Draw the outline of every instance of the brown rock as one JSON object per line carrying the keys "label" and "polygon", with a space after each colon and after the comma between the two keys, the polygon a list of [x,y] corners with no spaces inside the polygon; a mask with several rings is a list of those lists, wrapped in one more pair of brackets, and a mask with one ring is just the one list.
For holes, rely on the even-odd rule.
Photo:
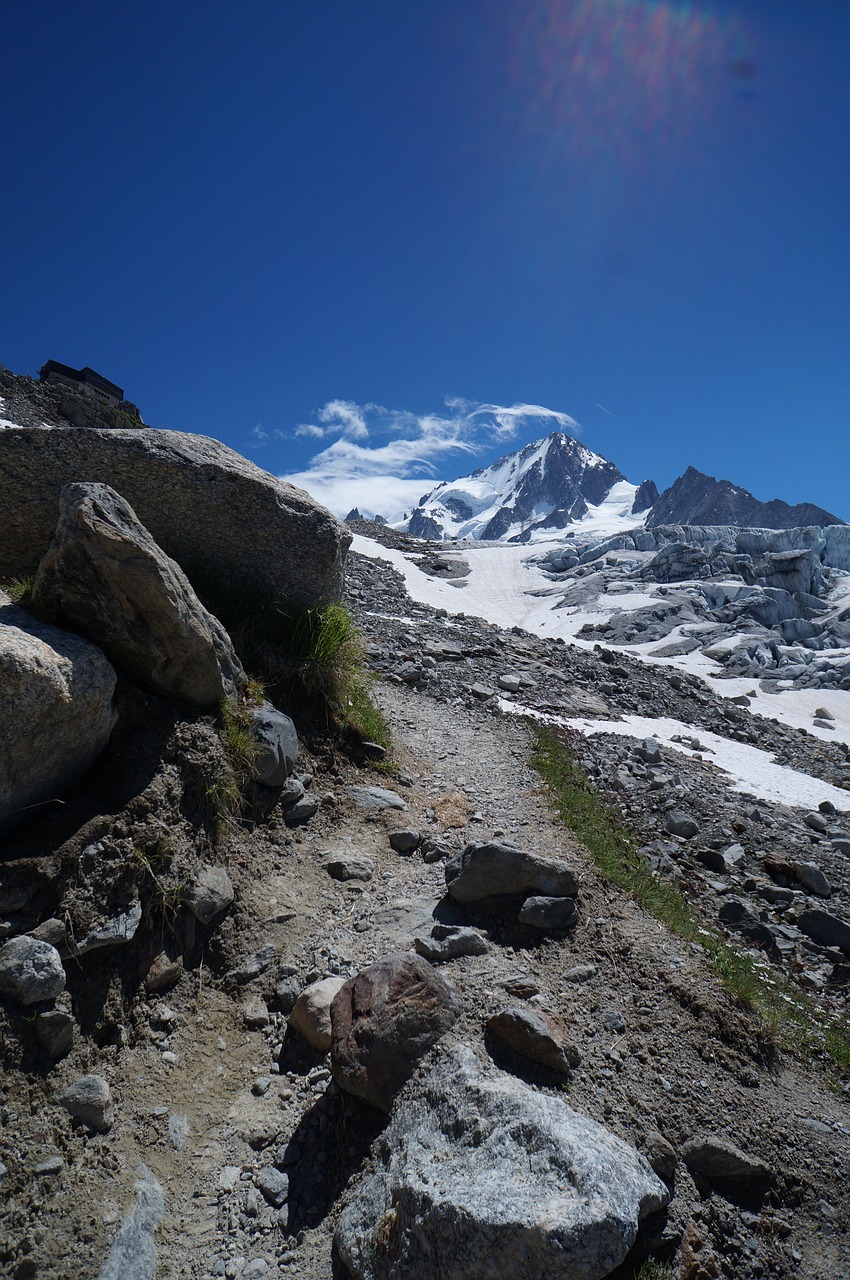
{"label": "brown rock", "polygon": [[646,1137],[643,1150],[652,1168],[665,1183],[671,1184],[674,1177],[677,1159],[675,1150],[669,1141],[656,1131],[650,1131]]}
{"label": "brown rock", "polygon": [[412,953],[397,953],[384,958],[346,982],[336,996],[331,1007],[332,1037],[331,1065],[334,1078],[341,1087],[380,1110],[388,1112],[395,1096],[412,1074],[419,1060],[457,1020],[461,1005],[452,986],[424,959]]}
{"label": "brown rock", "polygon": [[507,1009],[491,1017],[487,1023],[488,1030],[513,1050],[553,1071],[569,1076],[572,1068],[579,1064],[580,1056],[574,1045],[570,1041],[566,1027],[559,1018],[541,1009],[533,1009],[516,1006]]}

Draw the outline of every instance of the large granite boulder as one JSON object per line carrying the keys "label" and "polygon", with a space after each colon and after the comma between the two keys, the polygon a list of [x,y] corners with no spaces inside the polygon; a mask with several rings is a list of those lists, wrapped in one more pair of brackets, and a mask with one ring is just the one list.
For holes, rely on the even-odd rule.
{"label": "large granite boulder", "polygon": [[338,597],[342,588],[345,556],[352,537],[344,525],[302,490],[272,476],[212,438],[173,431],[121,429],[6,427],[0,457],[0,578],[34,572],[52,539],[60,490],[68,483],[82,480],[106,483],[124,496],[157,543],[179,562],[191,579],[194,567],[200,565],[218,581],[252,585],[290,601],[316,606]]}
{"label": "large granite boulder", "polygon": [[113,698],[117,675],[105,656],[86,640],[39,621],[0,593],[0,834],[37,814],[39,806],[68,794],[93,765],[107,743],[117,718]]}
{"label": "large granite boulder", "polygon": [[127,502],[109,486],[96,483],[70,483],[60,493],[60,514],[55,536],[39,567],[32,598],[40,608],[59,614],[104,650],[115,665],[157,693],[206,707],[235,694],[246,678],[226,630],[201,604],[181,568],[159,548]]}
{"label": "large granite boulder", "polygon": [[621,1263],[634,1242],[641,1218],[667,1204],[669,1192],[640,1153],[597,1123],[572,1109],[561,1098],[544,1094],[503,1073],[483,1075],[470,1049],[456,1046],[399,1105],[386,1131],[376,1140],[369,1169],[348,1195],[334,1237],[342,1261],[354,1280],[415,1280],[425,1276],[449,1280],[490,1280],[502,1276],[517,1280],[598,1280]]}
{"label": "large granite boulder", "polygon": [[342,1088],[382,1111],[389,1112],[394,1097],[413,1073],[419,1060],[455,1022],[460,1012],[460,1001],[453,987],[424,958],[409,952],[399,952],[383,958],[344,983],[331,1004],[332,1053],[331,1064],[334,1078]]}

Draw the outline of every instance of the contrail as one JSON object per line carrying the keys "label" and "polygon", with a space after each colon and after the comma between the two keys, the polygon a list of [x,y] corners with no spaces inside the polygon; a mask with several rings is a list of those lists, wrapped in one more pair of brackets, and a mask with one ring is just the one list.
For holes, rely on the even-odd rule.
{"label": "contrail", "polygon": [[617,415],[602,405],[595,401],[596,407],[598,407],[606,413],[613,417],[617,418]]}

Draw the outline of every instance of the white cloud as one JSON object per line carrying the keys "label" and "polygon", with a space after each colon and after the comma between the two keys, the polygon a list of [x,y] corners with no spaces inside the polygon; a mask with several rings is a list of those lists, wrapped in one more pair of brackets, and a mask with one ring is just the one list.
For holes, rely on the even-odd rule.
{"label": "white cloud", "polygon": [[506,406],[478,403],[455,397],[446,399],[447,413],[419,415],[371,404],[361,406],[345,400],[331,400],[317,414],[319,423],[300,424],[294,434],[319,439],[335,437],[330,444],[312,457],[307,469],[283,477],[308,491],[337,514],[344,515],[356,505],[364,515],[382,514],[391,519],[410,509],[441,478],[438,465],[457,455],[477,455],[520,434],[544,434],[555,429],[575,433],[579,425],[567,414],[529,403]]}

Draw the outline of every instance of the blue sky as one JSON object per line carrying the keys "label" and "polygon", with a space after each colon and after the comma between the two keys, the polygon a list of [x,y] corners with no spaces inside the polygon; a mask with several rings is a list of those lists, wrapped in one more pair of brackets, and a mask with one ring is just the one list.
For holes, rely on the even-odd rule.
{"label": "blue sky", "polygon": [[150,423],[213,435],[277,474],[295,474],[337,505],[392,506],[570,421],[586,445],[612,459],[635,482],[651,475],[663,488],[689,465],[744,485],[760,497],[815,502],[850,520],[850,4],[836,0],[345,0],[149,0],[138,6],[103,0],[7,0],[4,5],[3,278],[0,361],[16,372],[34,373],[47,357],[95,368],[122,385]]}

